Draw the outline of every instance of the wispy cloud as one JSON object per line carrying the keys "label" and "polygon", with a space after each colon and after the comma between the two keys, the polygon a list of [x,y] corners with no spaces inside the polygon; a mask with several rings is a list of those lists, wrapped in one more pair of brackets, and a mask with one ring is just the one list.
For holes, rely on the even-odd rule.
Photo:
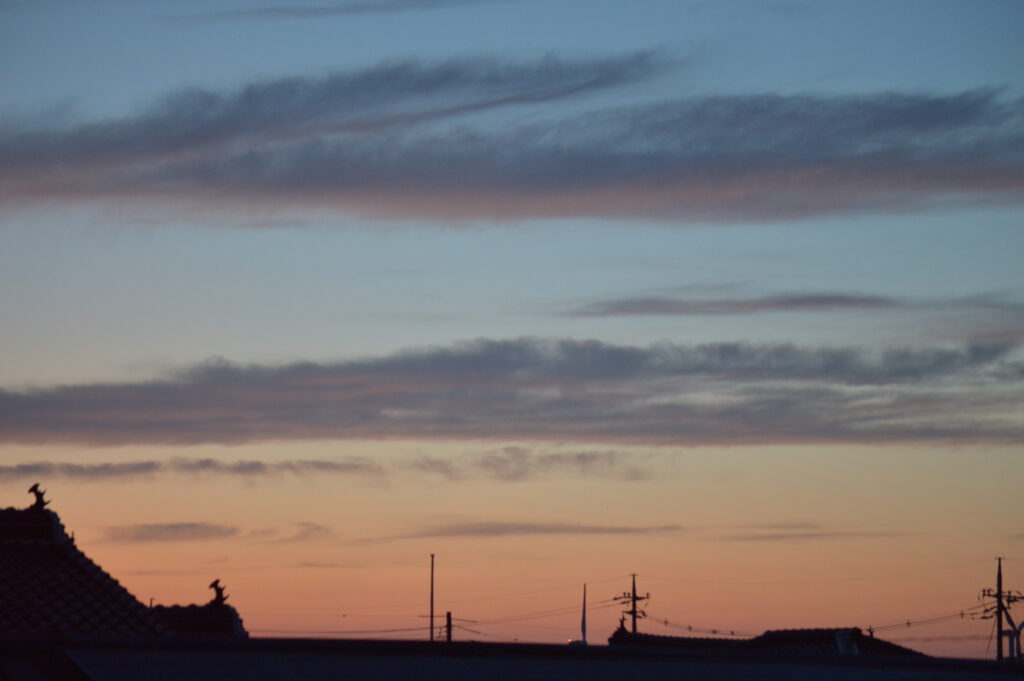
{"label": "wispy cloud", "polygon": [[352,458],[345,460],[291,460],[267,462],[255,460],[241,460],[234,462],[226,462],[210,458],[197,459],[175,458],[164,464],[170,471],[186,473],[209,473],[245,476],[259,476],[285,473],[297,475],[339,474],[348,475],[380,476],[384,473],[381,466],[362,458]]}
{"label": "wispy cloud", "polygon": [[579,317],[596,317],[654,315],[741,315],[768,312],[825,311],[860,309],[883,309],[905,307],[906,303],[893,299],[880,296],[856,295],[837,293],[811,293],[782,295],[757,298],[726,298],[700,299],[657,296],[622,298],[591,303],[569,311],[566,316]]}
{"label": "wispy cloud", "polygon": [[148,542],[176,542],[210,540],[231,538],[237,535],[239,531],[237,527],[201,522],[181,522],[177,523],[140,524],[106,527],[104,540],[114,542],[125,543]]}
{"label": "wispy cloud", "polygon": [[1016,298],[998,292],[963,297],[910,298],[846,292],[813,292],[752,296],[735,295],[736,285],[726,285],[715,287],[680,286],[670,292],[612,298],[579,304],[556,313],[560,316],[574,318],[649,316],[735,316],[783,313],[887,315],[889,320],[910,321],[933,330],[932,336],[961,338],[980,343],[1024,344],[1024,305]]}
{"label": "wispy cloud", "polygon": [[386,540],[451,537],[496,537],[550,535],[631,535],[676,532],[684,531],[682,527],[677,525],[643,526],[591,525],[552,522],[546,523],[483,521],[437,525],[399,536],[384,538]]}
{"label": "wispy cloud", "polygon": [[7,465],[0,465],[0,480],[12,480],[34,478],[72,478],[86,480],[108,480],[116,478],[147,476],[165,469],[165,464],[157,461],[141,461],[125,463],[98,463],[88,464],[45,462],[36,462]]}
{"label": "wispy cloud", "polygon": [[637,463],[637,457],[613,451],[592,451],[537,453],[520,446],[507,446],[475,456],[465,465],[469,470],[488,477],[505,481],[520,481],[553,474],[570,474],[575,476],[625,480],[639,480],[647,478],[649,474]]}
{"label": "wispy cloud", "polygon": [[914,314],[934,319],[940,315],[949,319],[949,324],[962,330],[962,337],[1000,342],[1019,342],[1024,340],[1024,305],[1017,300],[996,294],[928,299],[900,298],[858,293],[826,292],[793,293],[756,297],[726,296],[721,294],[730,290],[724,284],[718,292],[682,287],[682,292],[669,295],[645,295],[600,300],[577,306],[560,313],[568,317],[679,316],[699,316],[750,315],[772,313],[845,313],[851,312],[892,313],[904,316]]}
{"label": "wispy cloud", "polygon": [[[217,362],[198,366],[170,378],[136,383],[88,384],[21,391],[0,391],[0,441],[30,443],[53,442],[100,444],[156,443],[181,445],[207,442],[232,443],[266,440],[380,438],[552,439],[660,444],[929,441],[1012,442],[1024,436],[1019,407],[1024,400],[1024,376],[1015,346],[1005,344],[871,350],[729,343],[686,345],[619,346],[593,341],[524,339],[501,341],[483,340],[365,360],[325,364],[305,363],[271,367]],[[379,469],[367,461],[261,463],[185,459],[172,465],[176,471],[208,471],[241,474],[337,472],[374,475]],[[497,452],[475,464],[479,472],[514,478],[525,460],[529,468],[598,470],[616,459],[608,456],[530,456]],[[55,469],[72,474],[90,470]]]}
{"label": "wispy cloud", "polygon": [[496,449],[467,455],[444,458],[421,456],[407,465],[407,469],[452,480],[471,480],[483,478],[506,482],[526,481],[544,477],[573,477],[607,479],[625,481],[638,481],[648,479],[651,475],[646,466],[648,459],[632,453],[611,450],[601,451],[543,452],[521,446],[505,446]]}
{"label": "wispy cloud", "polygon": [[790,521],[788,522],[778,522],[748,525],[740,528],[732,528],[748,531],[780,531],[818,531],[824,528],[820,523],[808,521]]}
{"label": "wispy cloud", "polygon": [[515,64],[491,59],[392,63],[318,79],[296,78],[254,83],[237,92],[185,91],[160,101],[138,116],[56,130],[4,128],[0,135],[0,196],[15,204],[99,199],[184,202],[191,206],[243,212],[250,206],[323,210],[388,218],[465,219],[512,219],[560,216],[618,216],[677,221],[781,220],[834,213],[914,210],[958,202],[1024,202],[1024,100],[1012,100],[994,89],[947,95],[896,93],[832,96],[759,94],[694,98],[615,108],[587,99],[590,109],[546,107],[535,116],[496,118],[483,112],[553,102],[647,79],[667,66],[661,59],[644,54],[585,61],[553,58]]}
{"label": "wispy cloud", "polygon": [[249,478],[283,474],[304,475],[336,474],[378,477],[384,475],[384,469],[378,464],[362,459],[338,460],[297,460],[266,462],[255,460],[224,461],[208,458],[181,458],[177,457],[166,461],[160,460],[82,464],[63,462],[36,462],[6,465],[0,465],[0,480],[10,480],[36,478],[68,478],[82,480],[108,480],[120,478],[148,477],[165,473],[226,475]]}
{"label": "wispy cloud", "polygon": [[423,11],[483,3],[506,2],[511,0],[341,0],[336,2],[312,4],[270,5],[260,3],[255,6],[232,9],[169,16],[168,19],[183,21],[225,20],[232,19],[314,19],[335,16],[387,13],[406,11]]}
{"label": "wispy cloud", "polygon": [[[180,195],[202,198],[193,182],[212,164],[245,162],[268,153],[291,156],[311,145],[342,143],[357,157],[376,148],[375,153],[403,147],[394,130],[497,108],[546,102],[644,79],[661,67],[654,55],[644,53],[587,61],[569,61],[553,57],[518,63],[485,58],[453,60],[432,64],[411,60],[382,63],[374,67],[317,78],[297,77],[255,82],[237,91],[223,93],[193,88],[168,95],[134,117],[90,123],[64,129],[0,126],[0,196],[26,200],[103,198],[139,191],[154,197]],[[343,193],[346,182],[360,183],[374,175],[386,182],[390,173],[367,166],[350,168],[355,173],[347,181],[338,176],[335,189]],[[283,200],[307,182],[295,176],[276,192]],[[228,173],[215,183],[224,191],[237,182]],[[402,160],[390,152],[397,174],[389,179],[400,181]],[[169,177],[179,173],[192,176],[180,182]]]}
{"label": "wispy cloud", "polygon": [[356,569],[364,566],[347,563],[320,561],[301,561],[294,566],[301,569]]}
{"label": "wispy cloud", "polygon": [[[650,479],[650,457],[622,451],[539,452],[522,446],[507,446],[491,450],[442,458],[423,456],[410,460],[390,460],[385,463],[374,463],[361,458],[353,461],[309,460],[267,462],[254,460],[226,462],[208,458],[200,459],[180,458],[122,463],[98,462],[85,464],[48,461],[0,465],[0,481],[66,478],[84,481],[104,481],[139,478],[153,478],[161,475],[182,474],[193,476],[235,476],[249,481],[286,474],[312,478],[327,475],[356,476],[382,479],[396,473],[435,476],[452,481],[488,479],[506,482],[523,481],[546,477],[572,477],[635,481]],[[295,526],[301,530],[295,536],[283,538],[273,529],[250,531],[251,536],[277,542],[312,539],[326,535],[329,529],[310,523],[301,523]]]}
{"label": "wispy cloud", "polygon": [[[287,534],[283,536],[278,536],[265,540],[268,543],[298,543],[315,542],[335,538],[335,532],[330,528],[319,523],[307,522],[298,522],[291,525]],[[278,534],[274,531],[273,535]]]}
{"label": "wispy cloud", "polygon": [[794,542],[827,541],[906,537],[912,534],[904,531],[857,529],[839,529],[828,527],[820,523],[811,521],[791,521],[754,524],[736,527],[717,528],[713,527],[703,528],[704,538],[715,541],[758,542]]}
{"label": "wispy cloud", "polygon": [[824,541],[858,539],[891,538],[907,537],[909,533],[893,531],[858,531],[854,530],[838,531],[821,530],[817,531],[803,530],[793,530],[789,531],[761,532],[752,532],[727,534],[715,538],[722,541],[757,542],[802,541]]}

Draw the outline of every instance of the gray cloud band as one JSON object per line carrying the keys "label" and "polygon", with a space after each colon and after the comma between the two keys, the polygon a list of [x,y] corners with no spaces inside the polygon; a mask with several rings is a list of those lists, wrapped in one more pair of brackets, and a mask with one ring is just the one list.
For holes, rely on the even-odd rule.
{"label": "gray cloud band", "polygon": [[287,474],[297,476],[350,476],[382,478],[394,473],[436,476],[451,481],[483,479],[512,483],[544,477],[579,477],[627,481],[642,481],[650,478],[648,467],[652,462],[651,457],[629,452],[589,451],[537,453],[520,446],[507,446],[495,450],[468,455],[459,455],[443,459],[422,456],[410,461],[392,461],[382,465],[362,459],[335,460],[227,461],[178,457],[167,460],[75,463],[45,461],[0,465],[0,482],[17,480],[65,478],[83,481],[101,481],[117,479],[148,479],[167,474],[182,474],[194,476],[233,476],[249,480]]}
{"label": "gray cloud band", "polygon": [[120,543],[187,541],[225,539],[237,535],[239,531],[237,527],[201,522],[181,522],[173,523],[140,524],[108,527],[105,531],[105,540]]}
{"label": "gray cloud band", "polygon": [[[749,444],[791,442],[1020,442],[1024,436],[1018,405],[1024,400],[1024,375],[1014,345],[1000,344],[948,348],[898,349],[876,353],[850,348],[823,348],[735,343],[689,345],[617,346],[594,341],[524,339],[501,341],[484,340],[367,360],[326,364],[304,363],[275,367],[213,363],[201,365],[172,378],[138,383],[74,385],[24,391],[0,391],[0,442],[111,444],[147,443],[177,445],[278,440],[392,438],[560,440],[646,444]],[[492,461],[494,475],[516,476],[515,456]],[[544,465],[594,467],[602,460],[551,461]]]}
{"label": "gray cloud band", "polygon": [[1019,204],[1024,198],[1024,103],[991,90],[939,95],[885,93],[842,97],[754,95],[695,98],[604,110],[595,96],[562,113],[536,112],[546,123],[519,123],[521,116],[501,117],[508,109],[593,93],[651,77],[667,66],[651,55],[642,54],[591,61],[544,60],[514,64],[490,60],[388,64],[322,79],[297,78],[258,83],[226,95],[196,89],[167,98],[137,117],[57,130],[0,131],[0,196],[16,203],[100,199],[184,202],[205,209],[241,211],[253,202],[279,210],[321,210],[386,218],[499,219],[569,216],[630,217],[676,221],[780,220],[843,212],[912,210],[959,201]]}
{"label": "gray cloud band", "polygon": [[274,5],[245,8],[168,16],[166,19],[176,21],[195,21],[262,19],[313,19],[334,16],[387,13],[407,11],[418,11],[435,10],[466,5],[499,2],[504,0],[355,0],[355,1],[313,4]]}
{"label": "gray cloud band", "polygon": [[382,476],[385,470],[379,465],[363,459],[333,460],[294,460],[267,462],[255,460],[223,461],[210,458],[186,458],[182,457],[163,461],[156,460],[129,462],[89,463],[83,464],[63,462],[37,462],[6,465],[0,465],[0,481],[45,477],[61,477],[82,480],[102,480],[145,477],[167,473],[176,473],[196,475],[229,475],[245,477],[257,477],[283,474],[302,475],[334,474],[339,475]]}
{"label": "gray cloud band", "polygon": [[375,540],[379,541],[422,538],[459,537],[496,537],[550,535],[629,535],[674,532],[679,532],[685,529],[678,525],[646,526],[621,526],[587,525],[563,523],[533,523],[487,521],[477,522],[457,523],[426,528],[409,534]]}

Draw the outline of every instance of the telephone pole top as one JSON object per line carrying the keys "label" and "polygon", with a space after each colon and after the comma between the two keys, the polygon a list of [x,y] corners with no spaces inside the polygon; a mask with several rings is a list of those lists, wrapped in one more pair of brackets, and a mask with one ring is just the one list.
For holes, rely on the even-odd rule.
{"label": "telephone pole top", "polygon": [[623,615],[631,615],[632,633],[637,633],[637,620],[646,616],[646,613],[642,610],[638,609],[638,603],[649,599],[651,594],[647,593],[642,596],[637,594],[636,580],[637,574],[631,574],[632,582],[632,587],[631,592],[625,592],[614,599],[621,602],[630,604],[630,609],[623,611]]}
{"label": "telephone pole top", "polygon": [[[982,597],[995,599],[996,603],[995,614],[997,631],[996,640],[996,661],[1004,660],[1003,645],[1003,638],[1009,639],[1010,658],[1019,658],[1021,654],[1019,641],[1021,632],[1010,615],[1009,606],[1024,599],[1019,591],[1009,591],[1003,589],[1002,567],[1003,557],[997,557],[997,565],[996,586],[995,590],[986,588],[981,593]],[[1004,622],[1009,626],[1008,631],[1004,626]]]}

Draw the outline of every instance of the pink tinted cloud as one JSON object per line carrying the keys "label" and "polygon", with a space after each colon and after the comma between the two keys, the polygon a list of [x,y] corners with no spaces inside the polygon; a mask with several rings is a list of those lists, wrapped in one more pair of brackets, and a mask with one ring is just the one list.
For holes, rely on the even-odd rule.
{"label": "pink tinted cloud", "polygon": [[[196,367],[174,378],[137,383],[77,385],[18,392],[0,390],[0,441],[31,443],[56,442],[110,445],[135,443],[190,444],[207,442],[234,443],[270,440],[378,438],[515,439],[664,444],[749,444],[783,442],[1014,442],[1024,438],[1024,425],[1006,406],[1024,401],[1024,372],[1013,358],[1015,347],[1003,345],[869,351],[852,348],[804,348],[788,345],[715,344],[695,345],[616,346],[593,341],[506,340],[481,341],[366,360],[325,364],[307,363],[273,367],[214,364]],[[530,466],[595,465],[600,462],[536,460]],[[504,457],[506,473],[517,463]]]}

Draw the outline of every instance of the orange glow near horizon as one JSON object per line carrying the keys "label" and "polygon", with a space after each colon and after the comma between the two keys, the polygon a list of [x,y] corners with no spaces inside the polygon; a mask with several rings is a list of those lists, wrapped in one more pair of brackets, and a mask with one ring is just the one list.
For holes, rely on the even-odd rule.
{"label": "orange glow near horizon", "polygon": [[[429,553],[437,553],[437,627],[449,609],[457,619],[459,639],[561,642],[579,635],[580,590],[585,581],[589,589],[588,630],[592,643],[602,643],[615,628],[622,608],[609,600],[629,588],[629,574],[637,572],[640,591],[651,593],[641,631],[670,635],[726,633],[758,634],[767,629],[885,625],[952,613],[977,604],[976,594],[994,581],[994,556],[1013,549],[1014,519],[994,499],[1010,499],[1017,452],[1010,449],[816,448],[756,447],[633,450],[645,475],[630,481],[564,474],[507,480],[480,477],[451,480],[417,471],[411,464],[426,455],[452,461],[470,452],[495,449],[494,443],[328,442],[241,447],[123,448],[92,453],[92,460],[127,462],[180,457],[267,461],[365,456],[384,466],[384,476],[267,474],[260,476],[168,473],[112,479],[41,479],[66,527],[86,553],[145,603],[201,603],[210,599],[209,581],[220,578],[252,635],[260,636],[345,636],[419,638],[427,636]],[[963,619],[910,628],[878,629],[878,636],[933,654],[982,657],[991,622]],[[164,536],[126,538],[110,528],[172,526],[209,533],[189,539]],[[35,460],[74,461],[76,449],[5,447],[4,460],[14,462],[31,449]],[[28,505],[27,480],[3,481],[4,505]],[[1008,589],[1024,581],[1024,564],[1009,560],[1005,568]]]}

